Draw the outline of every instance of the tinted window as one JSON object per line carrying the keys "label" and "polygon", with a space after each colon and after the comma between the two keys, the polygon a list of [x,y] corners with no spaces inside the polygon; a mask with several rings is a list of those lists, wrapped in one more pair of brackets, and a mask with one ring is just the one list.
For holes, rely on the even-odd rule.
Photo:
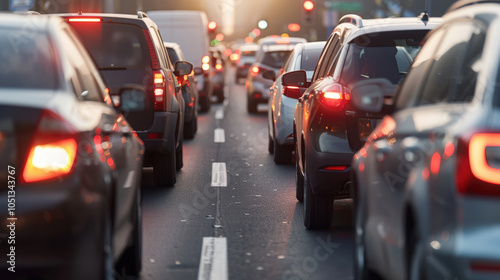
{"label": "tinted window", "polygon": [[265,52],[261,61],[262,64],[275,68],[281,68],[283,64],[291,52],[292,51],[275,51],[273,52]]}
{"label": "tinted window", "polygon": [[241,54],[241,56],[254,57],[256,55],[256,51],[243,51]]}
{"label": "tinted window", "polygon": [[334,34],[331,38],[332,39],[328,41],[326,46],[323,51],[314,73],[313,77],[313,81],[314,80],[324,77],[326,73],[326,69],[330,66],[331,62],[334,58],[336,55],[340,46],[338,34]]}
{"label": "tinted window", "polygon": [[464,22],[457,22],[447,28],[448,30],[436,52],[433,63],[428,74],[419,104],[424,105],[446,102],[457,84],[459,72],[467,47],[467,43],[471,36],[472,30],[472,26]]}
{"label": "tinted window", "polygon": [[170,59],[172,63],[174,63],[180,60],[177,54],[174,49],[170,48],[167,48],[167,52]]}
{"label": "tinted window", "polygon": [[301,69],[303,69],[307,71],[314,70],[318,62],[322,49],[315,49],[311,50],[304,50],[302,54],[301,64]]}
{"label": "tinted window", "polygon": [[71,24],[79,34],[85,46],[92,56],[99,68],[106,68],[113,67],[134,69],[132,68],[143,68],[151,64],[149,56],[148,47],[144,37],[144,33],[140,27],[134,25],[115,23],[78,23],[72,22]]}
{"label": "tinted window", "polygon": [[[57,67],[55,64],[51,46],[45,34],[31,34],[28,36],[14,35],[21,34],[21,30],[4,29],[0,29],[0,45],[0,88],[29,88],[52,89],[57,88]],[[29,32],[36,32],[31,30]]]}
{"label": "tinted window", "polygon": [[394,84],[400,83],[409,69],[412,61],[412,57],[420,48],[420,42],[427,33],[427,29],[417,31],[393,32],[386,32],[368,35],[359,37],[350,42],[348,51],[345,62],[342,69],[341,82],[347,85],[354,82],[371,78],[386,78]]}

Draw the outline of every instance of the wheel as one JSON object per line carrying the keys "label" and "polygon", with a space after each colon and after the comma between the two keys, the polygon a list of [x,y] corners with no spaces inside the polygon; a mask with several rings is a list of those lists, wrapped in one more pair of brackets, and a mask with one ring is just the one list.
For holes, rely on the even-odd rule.
{"label": "wheel", "polygon": [[153,161],[153,177],[155,185],[160,186],[173,186],[176,181],[176,163],[175,152],[171,155],[155,154]]}
{"label": "wheel", "polygon": [[357,194],[356,187],[357,187],[354,183],[352,189],[353,205],[353,209],[355,221],[355,233],[354,256],[354,267],[355,279],[359,280],[363,280],[380,279],[374,272],[369,269],[366,258],[366,251],[364,233],[364,225],[365,213],[359,201]]}
{"label": "wheel", "polygon": [[285,145],[280,145],[276,140],[274,141],[273,142],[274,146],[273,151],[274,149],[274,155],[273,159],[276,164],[290,164],[292,161],[292,151],[290,147]]}
{"label": "wheel", "polygon": [[223,102],[225,98],[223,90],[221,90],[221,92],[217,94],[217,103],[223,103]]}
{"label": "wheel", "polygon": [[210,108],[210,101],[208,97],[200,97],[199,100],[200,104],[199,102],[200,108],[200,112],[208,112]]}
{"label": "wheel", "polygon": [[196,132],[196,126],[197,118],[195,114],[190,122],[185,124],[184,126],[183,135],[184,139],[193,139]]}
{"label": "wheel", "polygon": [[322,196],[313,194],[308,178],[306,169],[304,169],[304,224],[306,228],[310,230],[315,229],[326,229],[330,228],[331,223],[333,215],[333,195],[324,195]]}
{"label": "wheel", "polygon": [[99,263],[102,267],[102,271],[99,279],[106,280],[112,280],[113,278],[114,263],[112,235],[112,226],[111,209],[105,207],[103,215],[104,217],[102,230],[103,228],[102,242],[100,247],[102,254]]}
{"label": "wheel", "polygon": [[269,154],[273,154],[274,152],[274,142],[269,134],[268,139],[268,150]]}
{"label": "wheel", "polygon": [[424,247],[414,228],[409,234],[410,238],[409,239],[409,254],[410,258],[409,263],[409,269],[407,273],[408,275],[407,279],[412,280],[426,280],[425,274],[424,257]]}
{"label": "wheel", "polygon": [[175,155],[176,161],[176,169],[177,171],[181,169],[182,169],[183,165],[183,142],[180,142],[177,148],[176,149],[176,157]]}
{"label": "wheel", "polygon": [[139,186],[135,207],[136,217],[133,230],[132,237],[132,243],[126,248],[118,265],[117,266],[117,271],[119,274],[126,273],[125,275],[135,276],[135,277],[139,276],[142,266],[142,211],[141,190]]}
{"label": "wheel", "polygon": [[295,162],[296,168],[296,197],[299,202],[303,202],[304,200],[304,178],[300,169],[299,163],[299,159],[297,149],[297,144],[295,144],[295,146],[296,154],[295,152],[296,158]]}
{"label": "wheel", "polygon": [[247,109],[248,113],[256,113],[257,111],[257,103],[253,100],[252,100],[249,98],[247,98]]}

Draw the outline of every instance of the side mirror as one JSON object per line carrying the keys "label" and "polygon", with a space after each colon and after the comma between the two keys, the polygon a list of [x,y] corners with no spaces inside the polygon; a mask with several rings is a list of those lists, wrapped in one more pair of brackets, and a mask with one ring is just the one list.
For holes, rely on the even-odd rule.
{"label": "side mirror", "polygon": [[142,111],[144,111],[146,107],[146,90],[144,86],[138,85],[127,85],[119,89],[119,100],[120,98],[118,105],[116,102],[116,98],[114,101],[118,109],[123,113]]}
{"label": "side mirror", "polygon": [[176,61],[174,67],[174,72],[175,76],[179,76],[188,75],[192,72],[193,68],[193,66],[190,62],[184,61]]}
{"label": "side mirror", "polygon": [[376,79],[369,79],[356,82],[349,85],[349,87],[351,94],[351,101],[354,106],[360,110],[368,112],[377,113],[381,112],[384,105],[390,105],[392,104],[387,104],[386,100],[390,100],[392,103],[392,97],[394,93],[397,86],[391,83],[388,79],[384,78],[378,78]]}
{"label": "side mirror", "polygon": [[194,70],[194,74],[197,75],[202,75],[203,73],[203,69],[200,67],[195,67]]}
{"label": "side mirror", "polygon": [[307,87],[307,80],[306,71],[304,70],[296,70],[298,71],[294,71],[283,74],[281,80],[282,78],[282,85],[285,86]]}
{"label": "side mirror", "polygon": [[274,81],[276,80],[276,74],[273,70],[269,70],[263,73],[263,78],[268,79]]}

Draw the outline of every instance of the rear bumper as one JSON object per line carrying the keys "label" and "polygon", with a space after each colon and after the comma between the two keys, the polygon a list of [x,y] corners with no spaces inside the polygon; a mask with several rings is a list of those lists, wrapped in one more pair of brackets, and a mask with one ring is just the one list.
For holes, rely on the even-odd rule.
{"label": "rear bumper", "polygon": [[[3,239],[0,245],[1,252],[0,259],[0,279],[13,279],[34,277],[38,279],[99,279],[102,263],[100,255],[103,251],[102,245],[103,223],[103,212],[109,205],[108,198],[105,194],[110,187],[100,179],[102,175],[94,176],[101,171],[97,169],[91,170],[79,169],[81,175],[73,175],[60,181],[53,181],[49,183],[35,183],[28,186],[20,185],[16,186],[15,229],[15,243],[8,244],[7,239]],[[7,196],[3,192],[0,196],[2,210],[0,218],[2,222],[0,232],[12,235],[11,229],[7,227]],[[8,271],[9,262],[15,260],[15,273]],[[11,251],[11,246],[15,246],[15,257],[7,256]],[[93,179],[84,178],[92,175]]]}
{"label": "rear bumper", "polygon": [[[150,153],[173,154],[175,151],[175,147],[176,131],[178,114],[173,112],[156,112],[153,124],[149,130],[145,131],[137,131],[138,135],[144,143],[146,153]],[[159,134],[163,137],[156,139],[152,139],[151,134]]]}

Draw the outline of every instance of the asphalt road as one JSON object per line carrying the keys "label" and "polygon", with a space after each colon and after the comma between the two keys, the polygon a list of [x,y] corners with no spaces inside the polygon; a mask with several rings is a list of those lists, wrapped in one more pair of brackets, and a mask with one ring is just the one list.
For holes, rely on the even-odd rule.
{"label": "asphalt road", "polygon": [[[277,166],[267,151],[267,105],[261,105],[259,114],[249,115],[246,110],[245,86],[234,83],[234,69],[229,69],[227,74],[226,99],[225,104],[214,104],[209,112],[198,116],[199,128],[195,138],[184,142],[184,166],[179,173],[175,188],[155,187],[152,182],[152,170],[144,170],[142,179],[143,197],[143,261],[142,280],[170,279],[188,280],[192,279],[209,280],[281,279],[286,280],[327,279],[353,279],[353,266],[352,257],[353,241],[351,203],[347,200],[336,201],[334,205],[336,210],[331,229],[320,231],[307,231],[303,224],[303,205],[295,199],[295,165]],[[221,168],[225,163],[226,171],[212,175],[212,169]],[[117,279],[131,279],[118,272]],[[226,186],[216,187],[211,185],[224,185],[224,175],[227,175]],[[220,135],[213,139],[217,128]]]}

